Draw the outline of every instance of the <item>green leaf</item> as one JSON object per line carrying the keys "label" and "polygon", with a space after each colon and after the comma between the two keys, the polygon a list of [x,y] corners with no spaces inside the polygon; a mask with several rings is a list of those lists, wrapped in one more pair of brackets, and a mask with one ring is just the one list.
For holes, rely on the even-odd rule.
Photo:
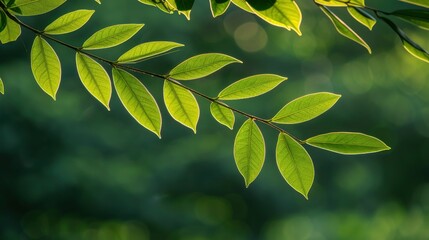
{"label": "green leaf", "polygon": [[140,2],[147,5],[151,6],[155,6],[162,11],[166,13],[172,14],[173,13],[175,9],[171,6],[170,5],[170,4],[165,1],[167,0],[139,0],[139,2]]}
{"label": "green leaf", "polygon": [[88,91],[99,101],[110,111],[109,104],[112,92],[112,88],[110,78],[104,68],[97,62],[91,58],[83,54],[77,53],[76,56],[76,63],[78,74],[83,84]]}
{"label": "green leaf", "polygon": [[415,5],[427,8],[429,8],[429,1],[427,0],[400,0],[400,1]]}
{"label": "green leaf", "polygon": [[232,3],[243,10],[248,12],[250,13],[254,13],[252,9],[250,7],[246,2],[245,0],[231,0]]}
{"label": "green leaf", "polygon": [[218,98],[222,100],[231,100],[244,99],[258,96],[270,91],[280,84],[280,83],[284,81],[288,78],[277,75],[271,74],[258,74],[260,75],[255,75],[244,78],[233,83],[227,87],[219,93]]}
{"label": "green leaf", "polygon": [[3,45],[4,44],[11,42],[16,41],[21,34],[21,29],[20,25],[12,20],[8,17],[5,18],[7,19],[6,21],[7,23],[4,29],[0,33],[0,41]]}
{"label": "green leaf", "polygon": [[234,158],[238,169],[240,173],[244,178],[246,187],[247,187],[256,179],[260,172],[263,166],[265,158],[265,144],[263,136],[259,128],[256,124],[253,119],[247,119],[241,127],[237,133],[234,144]]}
{"label": "green leaf", "polygon": [[352,7],[348,7],[347,9],[350,15],[363,25],[367,27],[368,29],[372,30],[373,27],[376,23],[376,19],[371,15],[365,11],[359,8]]}
{"label": "green leaf", "polygon": [[7,22],[7,17],[5,13],[1,10],[0,11],[0,32],[1,32],[6,28]]}
{"label": "green leaf", "polygon": [[165,0],[171,7],[179,12],[179,14],[183,14],[187,19],[188,20],[190,20],[190,15],[192,7],[194,3],[194,0]]}
{"label": "green leaf", "polygon": [[61,66],[60,61],[56,53],[46,40],[43,39],[39,36],[37,36],[34,41],[32,46],[31,53],[31,69],[36,81],[42,89],[44,91],[55,100],[58,89],[60,84],[61,78]]}
{"label": "green leaf", "polygon": [[87,23],[95,11],[93,10],[77,10],[72,12],[71,12],[64,15],[60,17],[46,27],[44,30],[45,33],[53,35],[70,33],[79,29]]}
{"label": "green leaf", "polygon": [[187,127],[191,129],[196,133],[197,124],[199,119],[200,111],[198,104],[193,94],[188,90],[176,85],[165,79],[163,93],[164,91],[164,101],[167,109],[171,116],[177,121]]}
{"label": "green leaf", "polygon": [[374,137],[360,133],[350,132],[334,132],[330,133],[323,134],[309,138],[305,142],[309,145],[319,148],[337,153],[350,155],[359,154],[364,154],[378,152],[387,150],[391,149],[385,143],[378,139]]}
{"label": "green leaf", "polygon": [[51,11],[62,5],[67,0],[16,0],[12,7],[11,6],[10,10],[19,15],[26,16],[31,16],[40,15]]}
{"label": "green leaf", "polygon": [[0,92],[3,96],[5,92],[3,80],[0,78]]}
{"label": "green leaf", "polygon": [[142,83],[134,76],[126,71],[114,68],[112,71],[113,73],[113,78],[116,91],[122,103],[127,110],[136,121],[144,127],[150,131],[154,133],[161,139],[161,131],[162,123],[161,114],[158,106],[154,98]]}
{"label": "green leaf", "polygon": [[335,27],[338,32],[342,35],[358,43],[363,46],[367,49],[369,53],[371,53],[371,49],[367,43],[357,34],[347,25],[337,16],[330,10],[324,6],[320,6],[320,8],[328,17],[331,20]]}
{"label": "green leaf", "polygon": [[325,92],[315,93],[306,95],[298,98],[290,102],[283,107],[272,119],[273,122],[283,124],[293,124],[305,122],[315,118],[319,116],[331,108],[338,101],[341,96],[336,94]]}
{"label": "green leaf", "polygon": [[94,0],[99,4],[101,4],[101,1],[99,0]]}
{"label": "green leaf", "polygon": [[246,0],[247,3],[256,15],[272,25],[284,28],[288,30],[294,30],[298,35],[302,35],[300,30],[300,26],[302,19],[302,15],[300,10],[297,4],[294,0],[267,0],[263,1],[259,0]]}
{"label": "green leaf", "polygon": [[83,49],[90,50],[108,48],[116,46],[126,41],[136,34],[145,24],[118,24],[120,25],[115,25],[104,28],[100,30],[95,33],[83,43]]}
{"label": "green leaf", "polygon": [[176,48],[184,46],[183,44],[175,43],[176,42],[159,41],[155,41],[153,42],[149,42],[143,43],[134,47],[119,57],[117,61],[120,63],[134,63],[139,61],[145,59],[162,54]]}
{"label": "green leaf", "polygon": [[364,0],[315,0],[316,3],[326,6],[333,7],[342,7],[353,6],[357,6],[364,7],[365,5],[365,4]]}
{"label": "green leaf", "polygon": [[213,102],[212,102],[210,106],[210,111],[212,115],[215,119],[217,121],[221,124],[227,127],[232,130],[235,122],[235,116],[232,110],[221,105],[217,103]]}
{"label": "green leaf", "polygon": [[6,0],[4,1],[3,1],[6,5],[7,8],[10,8],[15,2],[15,0]]}
{"label": "green leaf", "polygon": [[281,174],[288,184],[294,189],[308,199],[308,194],[314,181],[314,177],[315,173],[313,163],[311,158],[308,153],[303,146],[294,139],[288,135],[283,133],[279,133],[278,140],[276,148],[276,160],[278,168]]}
{"label": "green leaf", "polygon": [[210,7],[213,17],[217,17],[225,13],[225,12],[228,8],[231,2],[231,0],[210,0]]}
{"label": "green leaf", "polygon": [[401,29],[397,26],[390,20],[384,17],[379,17],[390,26],[398,35],[401,39],[404,48],[413,56],[421,60],[429,63],[429,52],[428,52],[419,45],[409,38],[402,29]]}
{"label": "green leaf", "polygon": [[230,56],[224,54],[214,53],[206,53],[208,54],[203,54],[192,57],[184,61],[178,65],[170,71],[169,76],[177,80],[192,80],[204,77],[209,75],[230,64],[235,63],[242,63],[241,61],[234,58]]}
{"label": "green leaf", "polygon": [[413,9],[408,9],[406,10],[398,10],[391,13],[390,14],[400,18],[411,23],[416,25],[421,28],[427,30],[429,30],[429,11],[427,10]]}

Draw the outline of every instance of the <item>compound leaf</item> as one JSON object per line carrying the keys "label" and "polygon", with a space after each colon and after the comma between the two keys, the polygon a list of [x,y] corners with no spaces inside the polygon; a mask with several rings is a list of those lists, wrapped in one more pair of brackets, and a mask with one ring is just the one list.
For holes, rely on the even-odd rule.
{"label": "compound leaf", "polygon": [[258,96],[263,94],[273,89],[277,86],[288,78],[277,75],[271,74],[258,74],[260,75],[255,75],[244,78],[233,83],[227,87],[219,93],[218,98],[222,100],[231,100],[244,99]]}
{"label": "compound leaf", "polygon": [[221,105],[217,103],[213,102],[212,102],[210,106],[210,111],[212,115],[215,119],[217,121],[221,124],[227,127],[232,130],[235,122],[235,116],[232,110]]}
{"label": "compound leaf", "polygon": [[323,134],[309,138],[305,142],[309,145],[319,148],[337,153],[349,155],[361,154],[365,154],[383,151],[391,149],[385,143],[378,139],[374,137],[365,134],[352,132],[333,132],[329,133]]}
{"label": "compound leaf", "polygon": [[104,28],[96,32],[83,43],[83,48],[87,50],[91,50],[98,49],[108,48],[116,46],[126,41],[136,34],[145,24],[119,24]]}
{"label": "compound leaf", "polygon": [[71,12],[64,15],[60,17],[46,27],[44,30],[45,33],[53,35],[70,33],[79,29],[87,23],[95,11],[93,10],[77,10],[72,12]]}
{"label": "compound leaf", "polygon": [[331,108],[338,101],[341,96],[336,94],[325,92],[315,93],[306,95],[298,98],[290,102],[283,107],[272,119],[273,122],[283,124],[293,124],[305,122],[315,118],[319,116]]}
{"label": "compound leaf", "polygon": [[188,90],[176,85],[165,79],[164,83],[164,87],[163,91],[164,95],[164,101],[167,109],[171,116],[177,121],[187,127],[191,129],[196,133],[197,124],[199,119],[200,112],[198,103],[195,98],[193,94]]}
{"label": "compound leaf", "polygon": [[225,13],[225,12],[228,8],[231,2],[231,0],[210,0],[210,7],[213,17],[216,17],[221,15]]}
{"label": "compound leaf", "polygon": [[11,6],[10,10],[14,12],[15,14],[25,16],[29,16],[40,15],[51,11],[62,5],[67,0],[16,0],[14,4]]}
{"label": "compound leaf", "polygon": [[43,91],[44,91],[55,100],[58,89],[60,84],[61,78],[61,66],[60,61],[56,53],[46,40],[43,39],[39,36],[37,36],[34,41],[32,46],[31,53],[31,69],[36,81]]}
{"label": "compound leaf", "polygon": [[314,177],[315,173],[313,163],[311,158],[303,146],[294,139],[288,135],[283,133],[279,133],[278,140],[276,148],[276,160],[278,168],[281,174],[288,184],[294,189],[308,199],[308,194],[314,181]]}
{"label": "compound leaf", "polygon": [[112,92],[112,88],[110,78],[105,69],[97,62],[91,58],[83,54],[77,53],[76,56],[76,63],[78,74],[83,84],[88,91],[109,110],[110,110],[109,104]]}
{"label": "compound leaf", "polygon": [[156,41],[152,42],[149,42],[143,43],[132,48],[120,56],[117,61],[120,63],[134,63],[144,59],[162,54],[176,48],[184,46],[183,44],[175,43],[176,42],[160,41]]}
{"label": "compound leaf", "polygon": [[126,109],[135,120],[144,127],[150,131],[154,133],[161,139],[161,131],[162,123],[161,114],[158,106],[154,98],[142,83],[134,76],[126,71],[114,68],[112,71],[113,78],[116,91],[122,103]]}
{"label": "compound leaf", "polygon": [[265,158],[265,144],[263,136],[259,128],[253,119],[248,119],[240,128],[236,136],[234,144],[234,158],[238,169],[240,173],[244,178],[246,187],[247,187],[256,179],[260,172],[263,166]]}

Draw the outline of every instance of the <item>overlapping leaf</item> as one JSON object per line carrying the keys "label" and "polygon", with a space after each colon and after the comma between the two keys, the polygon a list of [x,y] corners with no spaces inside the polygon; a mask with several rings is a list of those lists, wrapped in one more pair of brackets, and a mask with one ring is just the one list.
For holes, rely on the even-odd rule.
{"label": "overlapping leaf", "polygon": [[76,56],[76,63],[78,74],[83,84],[88,91],[109,110],[110,110],[109,104],[111,96],[112,90],[110,78],[104,68],[97,62],[91,58],[83,54],[77,53]]}
{"label": "overlapping leaf", "polygon": [[208,54],[203,54],[192,57],[184,61],[178,65],[170,71],[169,76],[177,80],[192,80],[201,78],[209,75],[230,64],[235,63],[241,63],[241,61],[228,55],[216,53],[206,53]]}
{"label": "overlapping leaf", "polygon": [[237,133],[234,144],[234,158],[237,166],[240,173],[244,178],[246,187],[248,187],[256,178],[259,174],[263,166],[265,159],[265,144],[263,136],[259,128],[256,124],[253,119],[247,119],[241,127]]}
{"label": "overlapping leaf", "polygon": [[398,10],[391,13],[391,15],[393,15],[411,23],[416,25],[421,28],[427,30],[429,30],[429,10],[412,9],[409,9],[405,10]]}
{"label": "overlapping leaf", "polygon": [[79,29],[86,24],[91,17],[95,11],[93,10],[78,10],[71,12],[64,15],[60,17],[46,27],[43,31],[47,34],[55,35],[58,34],[64,34],[69,33],[75,31]]}
{"label": "overlapping leaf", "polygon": [[319,93],[309,94],[298,98],[290,102],[283,107],[272,119],[273,122],[284,124],[293,124],[305,122],[315,118],[330,109],[338,100],[342,96],[336,94],[325,92],[321,92]]}
{"label": "overlapping leaf", "polygon": [[229,6],[231,2],[231,0],[210,0],[210,6],[213,17],[216,17],[222,15],[226,11]]}
{"label": "overlapping leaf", "polygon": [[21,29],[20,25],[12,20],[8,17],[6,15],[6,21],[7,23],[4,29],[0,33],[0,41],[3,45],[4,44],[11,42],[16,41],[21,34]]}
{"label": "overlapping leaf", "polygon": [[46,40],[43,39],[39,36],[37,36],[34,41],[32,46],[31,53],[31,69],[36,81],[42,89],[44,91],[55,100],[58,89],[60,84],[61,76],[61,66],[60,61],[56,53]]}
{"label": "overlapping leaf", "polygon": [[313,163],[311,158],[303,146],[294,139],[288,135],[283,133],[279,133],[278,140],[276,148],[276,160],[278,168],[281,174],[288,184],[298,192],[302,194],[308,200],[308,194],[310,190],[314,180],[314,168]]}
{"label": "overlapping leaf", "polygon": [[272,90],[282,82],[288,79],[279,75],[269,74],[258,74],[260,75],[255,75],[244,78],[233,83],[227,87],[219,93],[218,98],[222,100],[231,100],[244,99],[258,96]]}
{"label": "overlapping leaf", "polygon": [[150,6],[154,6],[161,10],[162,11],[171,14],[173,13],[175,9],[171,6],[170,5],[166,0],[139,0],[139,2]]}
{"label": "overlapping leaf", "polygon": [[159,137],[161,137],[161,129],[162,125],[161,114],[158,105],[153,97],[143,84],[135,77],[131,74],[123,70],[113,68],[112,72],[115,88],[118,95],[122,103],[127,110],[136,121],[144,127],[154,133]]}
{"label": "overlapping leaf", "polygon": [[248,12],[250,13],[254,13],[252,9],[250,7],[246,2],[245,0],[231,0],[232,3],[243,10]]}
{"label": "overlapping leaf", "polygon": [[350,15],[363,25],[367,27],[368,29],[372,30],[373,27],[376,23],[376,19],[371,15],[365,11],[359,8],[352,7],[348,7],[347,9]]}
{"label": "overlapping leaf", "polygon": [[178,14],[183,14],[189,21],[190,19],[190,15],[194,0],[165,0],[171,7],[173,9],[178,11],[180,13]]}
{"label": "overlapping leaf", "polygon": [[16,14],[24,16],[29,16],[40,15],[51,11],[62,5],[67,0],[16,0],[14,4],[11,6],[10,10],[14,12]]}
{"label": "overlapping leaf", "polygon": [[136,34],[145,24],[119,24],[104,28],[96,32],[83,43],[83,48],[87,50],[91,50],[98,49],[108,48],[116,46],[126,41]]}
{"label": "overlapping leaf", "polygon": [[365,134],[352,132],[335,132],[323,134],[307,139],[306,143],[312,146],[337,153],[350,155],[357,154],[365,154],[383,151],[391,149],[385,143],[378,139],[374,137]]}
{"label": "overlapping leaf", "polygon": [[166,80],[164,82],[164,87],[163,91],[164,95],[164,101],[167,109],[171,116],[177,121],[187,127],[191,129],[196,133],[197,125],[199,119],[200,111],[198,103],[195,98],[193,94],[189,91]]}
{"label": "overlapping leaf", "polygon": [[5,28],[7,24],[7,17],[5,13],[0,9],[0,32],[2,32]]}
{"label": "overlapping leaf", "polygon": [[235,116],[232,110],[225,107],[217,103],[213,102],[212,102],[210,106],[210,111],[212,115],[215,119],[217,121],[221,124],[227,127],[232,130],[235,122]]}
{"label": "overlapping leaf", "polygon": [[136,62],[155,56],[162,54],[176,48],[184,46],[183,44],[175,43],[176,42],[159,41],[155,41],[153,42],[149,42],[143,43],[134,47],[123,54],[119,57],[117,61],[121,63],[132,63]]}
{"label": "overlapping leaf", "polygon": [[365,1],[363,0],[315,0],[316,3],[322,5],[332,7],[338,7],[355,6],[365,6]]}
{"label": "overlapping leaf", "polygon": [[415,5],[427,8],[429,8],[429,1],[427,0],[400,0],[400,1]]}

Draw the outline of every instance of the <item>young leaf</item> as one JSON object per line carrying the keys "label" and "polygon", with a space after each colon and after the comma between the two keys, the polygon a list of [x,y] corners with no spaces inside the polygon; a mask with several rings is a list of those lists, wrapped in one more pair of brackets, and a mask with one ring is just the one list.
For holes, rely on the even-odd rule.
{"label": "young leaf", "polygon": [[55,100],[58,89],[60,84],[61,78],[61,66],[60,61],[56,53],[46,40],[43,39],[39,36],[37,36],[34,41],[32,46],[31,53],[31,69],[36,81],[42,89],[44,91]]}
{"label": "young leaf", "polygon": [[203,54],[192,57],[184,61],[175,67],[170,71],[169,76],[177,80],[192,80],[204,77],[209,75],[230,64],[235,63],[242,63],[241,61],[230,56],[222,54],[216,53],[206,53],[208,54]]}
{"label": "young leaf", "polygon": [[200,112],[198,103],[193,95],[190,91],[178,86],[166,80],[165,79],[163,93],[164,91],[164,101],[167,109],[171,116],[177,121],[187,127],[191,129],[196,133],[197,124],[199,119]]}
{"label": "young leaf", "polygon": [[144,127],[154,133],[161,139],[161,129],[162,125],[161,114],[158,106],[154,98],[142,83],[135,77],[131,74],[123,70],[113,68],[112,72],[113,78],[116,91],[122,103],[127,110],[136,121]]}
{"label": "young leaf", "polygon": [[265,144],[263,136],[259,128],[256,124],[253,119],[248,119],[241,127],[237,133],[234,144],[234,158],[238,169],[240,173],[244,178],[246,187],[247,187],[256,179],[260,172],[263,166],[265,158]]}
{"label": "young leaf", "polygon": [[309,145],[319,148],[337,153],[349,155],[360,154],[364,154],[378,152],[387,150],[391,149],[385,143],[378,139],[374,137],[360,133],[350,132],[331,132],[333,133],[328,133],[309,138],[305,142]]}
{"label": "young leaf", "polygon": [[93,10],[77,10],[72,12],[71,12],[64,15],[60,17],[46,27],[44,30],[45,33],[48,34],[54,35],[70,33],[79,29],[86,24],[91,17],[95,11]]}
{"label": "young leaf", "polygon": [[222,100],[231,100],[244,99],[258,96],[270,91],[280,84],[280,83],[284,81],[288,78],[277,75],[271,74],[260,74],[244,78],[233,83],[227,87],[219,93],[218,98]]}
{"label": "young leaf", "polygon": [[119,57],[117,61],[120,63],[134,63],[147,58],[151,57],[156,56],[169,51],[175,48],[181,47],[185,45],[177,43],[173,42],[161,41],[155,41],[153,42],[149,42],[143,43],[134,47]]}
{"label": "young leaf", "polygon": [[273,122],[283,124],[293,124],[305,122],[315,118],[322,114],[331,108],[338,100],[342,96],[336,94],[325,92],[315,93],[306,95],[298,98],[290,102],[283,107],[272,119]]}
{"label": "young leaf", "polygon": [[0,78],[0,92],[3,96],[5,92],[3,80]]}
{"label": "young leaf", "polygon": [[66,0],[16,0],[15,3],[10,10],[14,12],[15,14],[25,16],[29,16],[40,15],[51,11],[62,5]]}
{"label": "young leaf", "polygon": [[303,146],[294,139],[288,135],[283,133],[279,133],[278,140],[276,148],[276,160],[278,168],[281,174],[288,184],[294,189],[308,199],[308,194],[310,190],[314,180],[314,175],[315,175],[313,163],[311,158]]}
{"label": "young leaf", "polygon": [[1,10],[0,11],[0,32],[2,32],[5,28],[7,24],[7,18],[5,13]]}
{"label": "young leaf", "polygon": [[356,33],[346,24],[336,15],[330,10],[326,7],[322,6],[320,6],[320,8],[328,17],[332,22],[338,32],[342,35],[358,43],[363,46],[367,49],[369,53],[371,53],[371,49],[367,43]]}
{"label": "young leaf", "polygon": [[112,88],[110,78],[104,68],[97,62],[91,58],[83,54],[77,53],[76,56],[76,63],[78,74],[83,84],[88,91],[99,101],[110,111],[109,104],[112,92]]}
{"label": "young leaf", "polygon": [[210,111],[212,115],[215,119],[217,121],[221,124],[227,127],[232,130],[235,122],[235,116],[232,110],[225,107],[217,103],[213,102],[212,102],[210,106]]}
{"label": "young leaf", "polygon": [[213,17],[216,17],[221,15],[224,14],[228,7],[229,7],[231,0],[210,0],[210,7]]}
{"label": "young leaf", "polygon": [[365,11],[359,8],[353,7],[348,7],[347,9],[350,15],[363,25],[367,27],[370,31],[376,23],[376,19],[371,15]]}
{"label": "young leaf", "polygon": [[4,44],[11,42],[16,41],[21,34],[21,29],[20,25],[12,20],[8,17],[6,15],[6,23],[7,23],[4,29],[0,33],[0,41],[3,45]]}
{"label": "young leaf", "polygon": [[400,0],[400,1],[415,5],[427,8],[429,8],[429,1],[427,0]]}
{"label": "young leaf", "polygon": [[136,34],[145,24],[118,24],[120,25],[115,25],[104,28],[100,30],[95,33],[83,43],[83,48],[87,50],[91,50],[98,49],[108,48],[116,46],[126,41]]}
{"label": "young leaf", "polygon": [[390,14],[400,18],[411,23],[416,25],[421,28],[427,30],[429,30],[429,11],[427,10],[413,9],[408,9],[406,10],[398,10],[391,13]]}

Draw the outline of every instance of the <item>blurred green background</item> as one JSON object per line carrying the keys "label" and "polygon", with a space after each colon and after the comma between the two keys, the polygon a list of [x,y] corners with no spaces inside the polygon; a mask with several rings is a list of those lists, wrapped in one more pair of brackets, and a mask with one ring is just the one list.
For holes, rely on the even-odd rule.
{"label": "blurred green background", "polygon": [[[288,101],[305,94],[318,91],[330,91],[344,95],[339,103],[331,110],[313,121],[294,126],[286,126],[287,130],[303,139],[318,134],[331,131],[360,131],[379,137],[392,147],[391,151],[371,155],[344,156],[308,148],[316,167],[316,178],[308,201],[291,189],[278,173],[274,157],[276,132],[261,125],[267,144],[267,156],[264,168],[256,181],[247,190],[231,156],[234,136],[244,118],[239,116],[233,132],[216,123],[210,116],[207,102],[198,98],[202,111],[197,135],[169,118],[161,99],[162,82],[143,76],[139,77],[156,97],[163,113],[162,140],[140,126],[128,115],[114,94],[109,112],[86,92],[77,75],[72,51],[53,44],[63,64],[63,77],[56,103],[43,93],[32,77],[29,58],[33,34],[25,30],[19,41],[0,47],[0,75],[5,83],[6,95],[0,98],[0,240],[39,239],[76,240],[217,239],[429,239],[429,65],[414,58],[403,50],[399,39],[380,21],[372,33],[352,21],[344,12],[338,11],[371,45],[374,53],[370,56],[364,48],[338,35],[328,19],[310,2],[300,4],[303,11],[302,37],[282,29],[273,27],[232,6],[224,16],[212,19],[207,1],[196,1],[190,22],[182,16],[164,14],[154,8],[131,1],[104,1],[101,6],[89,1],[70,1],[53,12],[43,16],[22,18],[26,23],[41,29],[62,14],[80,8],[97,10],[90,23],[78,32],[60,38],[77,46],[93,32],[103,27],[120,23],[145,23],[143,30],[125,45],[95,53],[112,59],[138,43],[157,40],[175,41],[187,45],[178,52],[138,64],[139,68],[165,73],[176,64],[193,55],[208,52],[222,52],[243,60],[244,64],[233,65],[203,80],[190,82],[189,86],[213,96],[233,81],[252,74],[273,73],[288,76],[289,80],[267,95],[230,104],[262,117],[271,117]],[[429,49],[428,33],[397,21],[418,42]],[[402,3],[372,0],[368,5],[389,10],[408,7]]]}

